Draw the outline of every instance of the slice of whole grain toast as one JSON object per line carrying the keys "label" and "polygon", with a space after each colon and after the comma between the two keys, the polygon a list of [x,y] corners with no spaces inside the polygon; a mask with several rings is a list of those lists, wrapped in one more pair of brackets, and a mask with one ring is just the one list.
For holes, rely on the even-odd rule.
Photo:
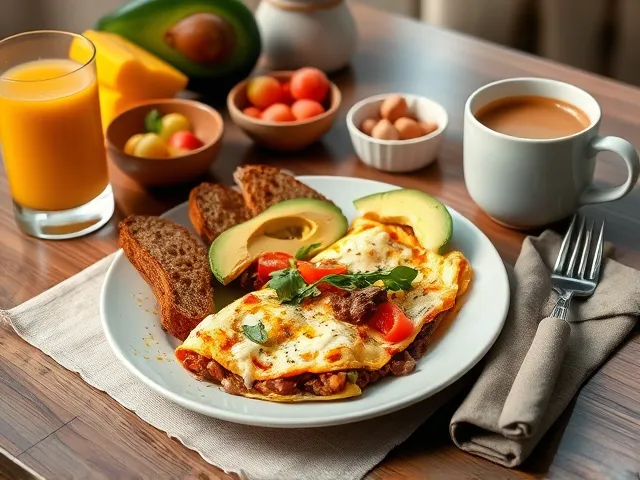
{"label": "slice of whole grain toast", "polygon": [[119,223],[119,244],[132,264],[151,287],[160,306],[162,327],[177,339],[184,340],[188,335],[205,317],[214,312],[213,290],[211,282],[211,274],[205,249],[187,229],[173,222],[159,217],[131,215]]}
{"label": "slice of whole grain toast", "polygon": [[246,204],[249,209],[254,216],[265,210],[269,207],[282,201],[297,198],[313,198],[328,201],[325,197],[311,188],[275,167],[263,165],[244,165],[237,168],[233,176],[235,181],[240,188]]}
{"label": "slice of whole grain toast", "polygon": [[189,217],[194,227],[205,243],[209,245],[224,231],[238,224],[249,220],[252,216],[246,205],[241,193],[231,188],[216,184],[205,182],[192,189],[189,198]]}

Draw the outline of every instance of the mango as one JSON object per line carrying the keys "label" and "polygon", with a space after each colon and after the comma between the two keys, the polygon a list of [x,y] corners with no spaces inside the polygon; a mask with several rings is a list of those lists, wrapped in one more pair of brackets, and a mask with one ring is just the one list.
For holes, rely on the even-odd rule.
{"label": "mango", "polygon": [[[118,35],[111,33],[88,30],[82,34],[96,46],[96,64],[99,84],[117,92],[126,97],[141,99],[146,98],[155,98],[172,97],[185,88],[189,79],[182,73],[170,65],[136,45]],[[89,48],[86,42],[74,41],[70,49],[70,57],[77,61],[87,57],[86,49]]]}
{"label": "mango", "polygon": [[103,85],[99,86],[100,107],[103,129],[105,132],[110,122],[119,114],[135,105],[135,104],[142,99],[136,98],[128,97],[117,91]]}

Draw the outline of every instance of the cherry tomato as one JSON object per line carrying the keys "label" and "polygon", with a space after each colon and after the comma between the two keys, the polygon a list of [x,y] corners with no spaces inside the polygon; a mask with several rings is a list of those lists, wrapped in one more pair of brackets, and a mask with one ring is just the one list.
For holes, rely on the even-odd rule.
{"label": "cherry tomato", "polygon": [[294,121],[296,119],[293,115],[289,106],[282,103],[277,103],[268,107],[263,111],[262,115],[262,119],[267,121],[280,122]]}
{"label": "cherry tomato", "polygon": [[311,284],[316,282],[329,275],[336,274],[343,274],[347,273],[347,266],[338,264],[329,266],[323,266],[321,265],[317,266],[309,262],[303,261],[298,261],[296,265],[299,272],[307,284]]}
{"label": "cherry tomato", "polygon": [[288,81],[281,84],[282,89],[282,93],[281,102],[290,105],[294,103],[294,99],[291,94],[291,86],[289,81]]}
{"label": "cherry tomato", "polygon": [[312,118],[325,112],[324,107],[318,102],[313,100],[304,99],[298,100],[292,105],[291,110],[294,117],[298,120],[302,120]]}
{"label": "cherry tomato", "polygon": [[276,271],[288,268],[291,260],[293,256],[287,253],[281,252],[269,252],[261,255],[258,259],[258,263],[257,270],[258,280],[264,284],[268,282],[271,279],[270,274]]}
{"label": "cherry tomato", "polygon": [[314,100],[321,103],[326,97],[330,87],[330,83],[326,75],[319,69],[310,67],[306,67],[298,70],[292,75],[290,85],[291,94],[296,100],[305,99]]}
{"label": "cherry tomato", "polygon": [[281,101],[282,91],[279,81],[272,77],[268,76],[259,76],[249,80],[247,87],[247,97],[253,106],[263,109]]}
{"label": "cherry tomato", "polygon": [[169,146],[175,149],[189,151],[197,149],[203,146],[203,142],[190,132],[186,131],[181,131],[173,134],[169,141]]}
{"label": "cherry tomato", "polygon": [[250,117],[257,118],[255,119],[260,119],[262,115],[262,110],[256,107],[248,107],[243,110],[244,114]]}
{"label": "cherry tomato", "polygon": [[412,334],[414,330],[414,326],[400,308],[399,306],[392,302],[386,302],[379,305],[376,311],[369,321],[369,325],[383,334],[384,340],[390,342],[399,342],[405,339]]}

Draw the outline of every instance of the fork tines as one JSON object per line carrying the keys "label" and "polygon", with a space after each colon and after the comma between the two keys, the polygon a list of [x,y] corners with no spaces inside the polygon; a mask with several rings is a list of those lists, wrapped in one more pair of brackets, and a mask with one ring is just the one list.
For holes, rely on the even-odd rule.
{"label": "fork tines", "polygon": [[[575,233],[579,218],[576,213],[562,242],[561,248],[553,270],[554,274],[586,280],[597,281],[599,274],[602,261],[603,247],[603,239],[605,222],[603,221],[599,229],[597,242],[593,245],[595,221],[590,221],[590,226],[586,229],[586,217],[581,217],[577,233]],[[588,263],[590,264],[589,273],[586,272]],[[576,263],[579,265],[576,273]]]}

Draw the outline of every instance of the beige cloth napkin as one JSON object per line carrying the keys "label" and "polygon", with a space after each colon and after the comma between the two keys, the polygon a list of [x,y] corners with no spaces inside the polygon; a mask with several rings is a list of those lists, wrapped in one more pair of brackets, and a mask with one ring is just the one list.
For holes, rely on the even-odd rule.
{"label": "beige cloth napkin", "polygon": [[0,318],[10,321],[16,332],[25,340],[48,355],[68,370],[79,373],[85,382],[106,393],[150,424],[182,442],[187,447],[198,452],[206,461],[228,472],[235,472],[255,479],[357,479],[363,476],[386,456],[388,452],[408,438],[435,410],[456,393],[462,381],[458,382],[431,398],[401,411],[379,418],[348,425],[322,428],[281,430],[240,425],[211,418],[185,409],[161,397],[136,378],[120,363],[112,352],[102,331],[99,312],[99,297],[105,274],[113,259],[111,255],[44,293],[7,312],[0,311]]}
{"label": "beige cloth napkin", "polygon": [[[511,285],[512,294],[510,311],[502,333],[486,357],[483,369],[477,381],[451,420],[450,431],[453,441],[462,449],[508,467],[517,466],[525,460],[540,439],[562,412],[583,383],[627,336],[632,330],[640,312],[640,272],[609,259],[604,262],[600,282],[595,294],[587,300],[573,299],[570,329],[558,321],[542,320],[551,312],[557,296],[551,291],[549,269],[555,261],[561,240],[557,234],[547,231],[539,237],[526,239],[515,267]],[[555,355],[556,351],[566,340],[566,351],[563,356]],[[531,350],[527,363],[522,363],[531,346]]]}

